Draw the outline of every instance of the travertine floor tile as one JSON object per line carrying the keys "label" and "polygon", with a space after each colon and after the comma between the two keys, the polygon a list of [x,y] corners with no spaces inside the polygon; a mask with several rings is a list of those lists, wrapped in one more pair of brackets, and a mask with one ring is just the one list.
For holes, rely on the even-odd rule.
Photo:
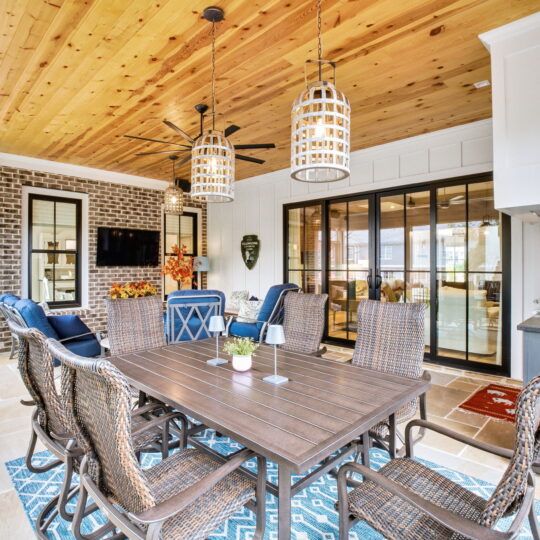
{"label": "travertine floor tile", "polygon": [[488,421],[488,417],[478,414],[460,409],[455,409],[446,416],[446,418],[452,420],[473,426],[479,428],[483,426]]}
{"label": "travertine floor tile", "polygon": [[22,506],[15,491],[11,491],[0,494],[0,538],[14,540],[28,540],[36,538],[34,532],[26,516]]}

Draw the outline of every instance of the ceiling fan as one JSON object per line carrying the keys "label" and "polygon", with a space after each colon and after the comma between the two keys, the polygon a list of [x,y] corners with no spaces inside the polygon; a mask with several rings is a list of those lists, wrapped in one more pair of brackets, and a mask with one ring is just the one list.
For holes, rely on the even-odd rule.
{"label": "ceiling fan", "polygon": [[[437,205],[442,209],[447,209],[451,206],[450,205],[462,199],[464,199],[465,196],[462,194],[458,194],[448,198],[447,200],[442,201]],[[443,196],[446,197],[446,192],[447,191],[443,190]]]}
{"label": "ceiling fan", "polygon": [[[166,125],[182,136],[190,145],[130,135],[124,135],[124,137],[140,140],[177,146],[178,148],[174,150],[167,150],[137,153],[136,156],[142,156],[165,153],[169,153],[174,154],[182,152],[188,152],[190,153],[178,162],[177,166],[183,165],[191,160],[191,152],[193,145],[203,132],[205,114],[209,107],[205,104],[197,104],[194,109],[200,114],[200,133],[194,138],[190,137],[187,133],[168,120],[163,121]],[[242,144],[234,145],[235,150],[256,149],[266,149],[275,148],[275,143],[256,143],[252,144]],[[235,156],[238,159],[259,164],[263,164],[265,160],[236,153]],[[228,137],[240,129],[240,127],[234,124],[228,126],[224,132],[225,137]]]}

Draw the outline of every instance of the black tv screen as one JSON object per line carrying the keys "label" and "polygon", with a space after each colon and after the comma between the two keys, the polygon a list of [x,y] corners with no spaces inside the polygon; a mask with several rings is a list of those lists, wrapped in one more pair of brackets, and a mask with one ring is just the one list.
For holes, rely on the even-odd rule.
{"label": "black tv screen", "polygon": [[159,263],[160,235],[160,231],[99,227],[97,237],[97,266],[157,266]]}

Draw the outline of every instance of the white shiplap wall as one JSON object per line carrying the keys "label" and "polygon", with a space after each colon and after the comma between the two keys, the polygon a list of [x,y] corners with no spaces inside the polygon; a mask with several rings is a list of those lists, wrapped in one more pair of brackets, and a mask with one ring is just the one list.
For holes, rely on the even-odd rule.
{"label": "white shiplap wall", "polygon": [[[208,276],[209,287],[222,290],[228,295],[232,290],[247,289],[254,295],[262,297],[270,286],[283,281],[283,205],[288,203],[432,181],[491,171],[493,162],[491,120],[485,120],[353,152],[351,156],[351,176],[346,180],[329,184],[317,185],[303,183],[292,180],[287,169],[250,178],[236,183],[236,197],[234,202],[225,204],[209,204],[208,209],[208,250],[212,266]],[[512,328],[534,309],[532,300],[540,295],[540,281],[533,276],[538,275],[539,262],[531,250],[531,245],[540,248],[540,226],[525,225],[513,219],[512,236]],[[261,244],[259,260],[253,270],[247,270],[240,254],[240,241],[245,234],[258,234]],[[512,334],[512,376],[521,378],[521,337],[517,331]],[[273,159],[270,149],[268,159]]]}

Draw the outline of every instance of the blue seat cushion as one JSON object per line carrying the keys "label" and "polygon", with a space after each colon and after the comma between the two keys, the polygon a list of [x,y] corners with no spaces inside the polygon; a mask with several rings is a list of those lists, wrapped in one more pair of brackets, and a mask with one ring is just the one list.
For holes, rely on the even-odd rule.
{"label": "blue seat cushion", "polygon": [[49,322],[43,308],[30,299],[22,299],[15,303],[14,308],[18,311],[25,322],[30,328],[36,328],[42,332],[46,336],[58,340],[59,337],[56,331]]}
{"label": "blue seat cushion", "polygon": [[233,321],[229,328],[229,334],[239,337],[247,337],[258,341],[262,325],[262,323],[248,323]]}
{"label": "blue seat cushion", "polygon": [[50,324],[57,333],[60,339],[67,338],[73,336],[78,336],[82,334],[89,334],[87,335],[76,339],[79,340],[95,340],[94,335],[90,333],[91,331],[85,323],[76,315],[49,315],[47,318]]}
{"label": "blue seat cushion", "polygon": [[8,294],[3,296],[2,302],[7,305],[9,306],[13,306],[21,299],[17,296],[12,294]]}
{"label": "blue seat cushion", "polygon": [[79,339],[69,340],[62,342],[62,343],[67,349],[73,353],[83,357],[91,357],[100,355],[101,351],[100,345],[96,339],[92,338],[91,340],[83,339]]}

